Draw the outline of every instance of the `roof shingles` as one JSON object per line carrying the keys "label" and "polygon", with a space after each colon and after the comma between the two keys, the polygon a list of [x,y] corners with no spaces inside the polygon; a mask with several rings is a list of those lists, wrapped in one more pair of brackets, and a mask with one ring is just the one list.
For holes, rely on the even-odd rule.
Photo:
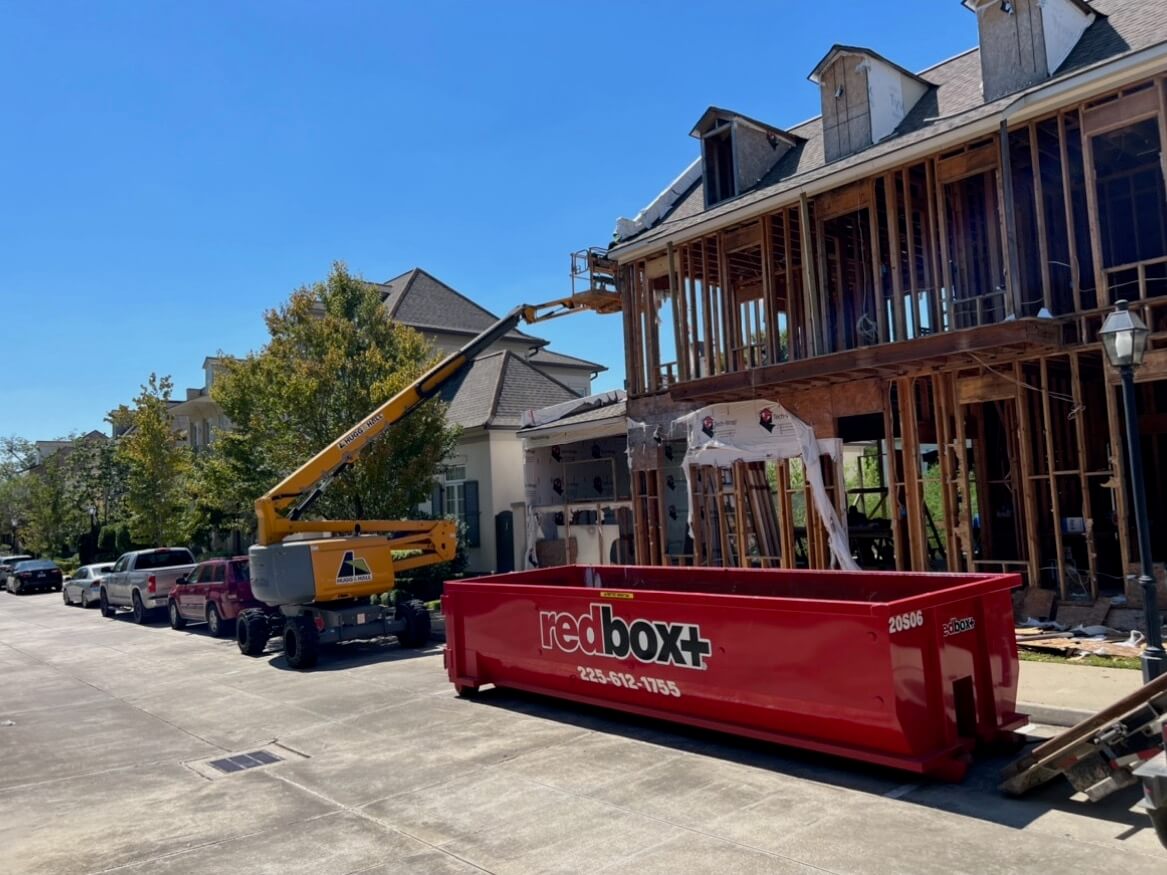
{"label": "roof shingles", "polygon": [[441,391],[441,398],[448,405],[447,420],[462,428],[519,428],[523,412],[529,409],[538,409],[578,398],[572,390],[538,370],[511,351],[501,351],[478,358],[462,377],[451,382]]}
{"label": "roof shingles", "polygon": [[[823,149],[821,118],[817,117],[788,130],[805,141],[789,151],[752,190],[705,210],[702,184],[699,180],[655,226],[612,246],[616,255],[624,245],[637,245],[701,224],[765,199],[796,190],[802,186],[1002,111],[1024,91],[985,104],[981,91],[980,50],[976,47],[921,72],[920,77],[934,85],[908,114],[893,136],[850,156],[828,164]],[[1064,76],[1123,54],[1167,42],[1167,17],[1163,10],[1163,0],[1094,0],[1092,6],[1099,14],[1053,77]],[[1048,84],[1048,80],[1028,90],[1037,90]]]}
{"label": "roof shingles", "polygon": [[[500,318],[420,268],[413,269],[381,284],[383,304],[393,320],[415,327],[462,334],[475,335],[489,327]],[[507,339],[517,339],[536,345],[546,345],[545,340],[514,330],[506,335]]]}

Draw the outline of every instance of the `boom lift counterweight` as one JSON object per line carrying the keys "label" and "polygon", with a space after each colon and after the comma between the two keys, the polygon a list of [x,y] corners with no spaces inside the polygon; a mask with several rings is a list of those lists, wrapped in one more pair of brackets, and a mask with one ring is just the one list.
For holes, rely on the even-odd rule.
{"label": "boom lift counterweight", "polygon": [[317,644],[395,634],[405,646],[421,646],[429,637],[429,617],[421,603],[400,601],[395,609],[369,603],[369,597],[392,590],[398,572],[452,560],[456,552],[456,526],[452,520],[347,520],[305,519],[306,513],[331,482],[356,460],[363,449],[438,393],[472,364],[475,358],[523,322],[533,324],[584,310],[611,314],[621,309],[617,292],[592,290],[542,304],[518,306],[352,427],[255,502],[258,523],[257,544],[250,549],[251,585],[256,597],[281,611],[282,624],[257,611],[244,612],[237,625],[239,648],[248,655],[261,654],[271,634],[282,634],[288,663],[303,669],[315,663]]}

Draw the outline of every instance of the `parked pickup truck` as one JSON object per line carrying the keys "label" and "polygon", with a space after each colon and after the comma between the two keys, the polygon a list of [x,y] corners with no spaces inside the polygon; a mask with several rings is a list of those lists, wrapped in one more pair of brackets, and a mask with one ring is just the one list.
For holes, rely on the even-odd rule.
{"label": "parked pickup truck", "polygon": [[125,553],[119,558],[110,572],[106,573],[99,592],[99,602],[102,614],[108,617],[114,616],[120,608],[131,608],[135,623],[146,623],[156,611],[164,611],[167,606],[169,593],[178,579],[187,575],[196,565],[189,549],[164,547]]}
{"label": "parked pickup truck", "polygon": [[181,629],[189,622],[206,622],[210,634],[215,637],[234,636],[236,618],[245,610],[257,610],[274,617],[279,617],[279,611],[268,607],[254,598],[250,585],[250,570],[248,556],[202,561],[188,576],[179,579],[169,595],[168,611],[172,628]]}

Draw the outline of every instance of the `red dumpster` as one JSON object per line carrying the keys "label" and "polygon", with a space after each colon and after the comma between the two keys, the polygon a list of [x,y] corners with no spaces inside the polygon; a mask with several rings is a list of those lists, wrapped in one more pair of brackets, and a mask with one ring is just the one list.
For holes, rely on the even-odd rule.
{"label": "red dumpster", "polygon": [[448,675],[461,696],[489,683],[843,756],[954,781],[963,779],[973,747],[1003,739],[1025,719],[1015,711],[1018,669],[1010,590],[1021,583],[1018,575],[892,573],[601,566],[567,566],[448,582],[442,600],[446,621]]}

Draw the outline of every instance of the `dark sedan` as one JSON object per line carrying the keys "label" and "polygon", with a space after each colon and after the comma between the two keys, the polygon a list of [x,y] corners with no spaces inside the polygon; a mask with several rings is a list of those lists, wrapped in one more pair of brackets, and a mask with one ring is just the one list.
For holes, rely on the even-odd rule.
{"label": "dark sedan", "polygon": [[54,562],[47,560],[26,560],[14,564],[9,572],[6,584],[8,592],[18,594],[34,591],[61,590],[63,579],[62,572]]}

